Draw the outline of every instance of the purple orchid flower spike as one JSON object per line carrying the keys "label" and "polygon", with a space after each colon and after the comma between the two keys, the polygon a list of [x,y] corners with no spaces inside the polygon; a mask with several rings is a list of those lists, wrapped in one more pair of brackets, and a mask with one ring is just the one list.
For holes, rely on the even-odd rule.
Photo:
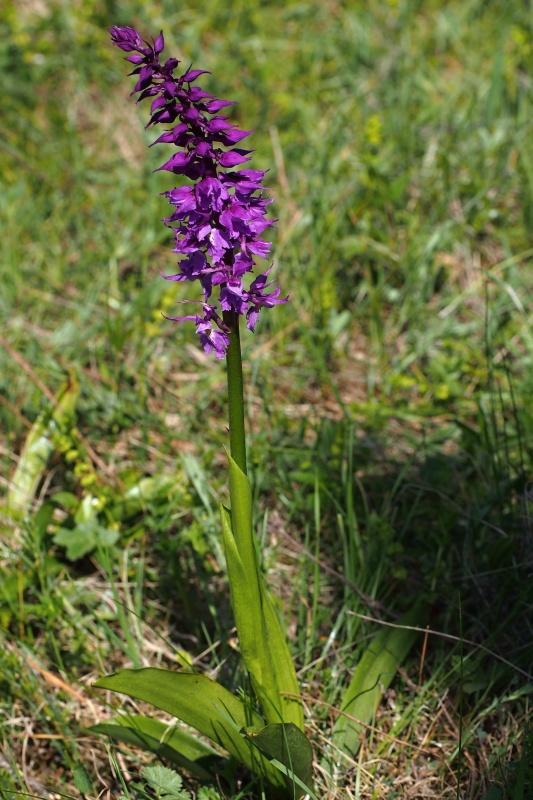
{"label": "purple orchid flower spike", "polygon": [[[288,302],[288,297],[281,298],[279,287],[269,293],[265,290],[274,282],[267,282],[268,270],[253,280],[245,277],[253,273],[256,257],[268,259],[270,243],[261,239],[261,234],[275,222],[266,218],[267,207],[272,201],[264,192],[262,171],[235,168],[249,161],[252,151],[236,146],[252,132],[239,129],[218,112],[234,103],[217,99],[192,83],[206,71],[189,69],[179,77],[173,75],[180,62],[173,57],[162,63],[160,57],[164,49],[163,32],[151,44],[141,38],[134,28],[115,26],[109,29],[113,43],[122,50],[132,54],[124,58],[135,66],[131,74],[138,76],[133,94],[140,93],[137,102],[151,98],[151,117],[148,125],[172,125],[153,144],[164,143],[176,146],[177,150],[159,169],[187,177],[194,184],[172,189],[164,193],[174,210],[163,222],[174,231],[175,251],[183,257],[175,275],[163,275],[164,279],[178,281],[199,281],[202,288],[202,314],[169,318],[177,321],[194,320],[203,350],[223,359],[229,344],[228,329],[223,320],[223,313],[231,311],[246,318],[248,328],[253,331],[261,308]],[[217,286],[218,300],[212,296]]]}

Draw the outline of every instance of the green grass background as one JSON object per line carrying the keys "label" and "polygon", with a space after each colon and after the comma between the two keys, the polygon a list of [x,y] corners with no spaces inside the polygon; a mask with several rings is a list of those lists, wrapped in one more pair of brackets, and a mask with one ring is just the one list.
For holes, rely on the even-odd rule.
{"label": "green grass background", "polygon": [[[173,186],[171,175],[153,172],[168,150],[146,147],[156,136],[143,130],[149,110],[128,98],[134,83],[106,31],[113,24],[135,26],[146,38],[164,29],[168,53],[213,73],[199,81],[209,92],[238,102],[230,117],[253,134],[254,168],[266,169],[273,197],[275,277],[292,302],[263,314],[255,335],[243,336],[251,455],[265,570],[282,598],[318,753],[327,741],[336,706],[365,643],[380,627],[356,614],[394,619],[420,598],[428,609],[430,628],[472,643],[432,635],[414,651],[385,699],[375,724],[413,749],[372,731],[335,790],[322,775],[324,796],[415,797],[422,784],[438,797],[484,797],[493,782],[502,797],[514,789],[507,763],[517,758],[530,710],[532,661],[532,413],[533,8],[529,2],[485,0],[346,2],[172,2],[5,0],[0,13],[0,334],[0,466],[4,497],[30,426],[50,404],[42,387],[56,394],[70,369],[81,384],[74,426],[59,435],[27,520],[1,516],[0,676],[5,798],[31,789],[91,797],[119,785],[115,756],[82,732],[106,708],[85,706],[45,677],[45,669],[90,696],[89,681],[118,666],[173,664],[172,651],[160,635],[233,685],[241,680],[228,631],[231,626],[218,530],[217,497],[225,492],[224,366],[199,351],[193,327],[164,321],[188,290],[160,280],[174,265],[162,191]],[[99,508],[94,548],[80,558],[69,558],[58,527],[76,532],[75,510],[89,494]],[[106,511],[143,478],[172,479],[136,512],[116,521]],[[139,753],[126,752],[121,765],[138,772]],[[110,548],[101,528],[119,537]]]}

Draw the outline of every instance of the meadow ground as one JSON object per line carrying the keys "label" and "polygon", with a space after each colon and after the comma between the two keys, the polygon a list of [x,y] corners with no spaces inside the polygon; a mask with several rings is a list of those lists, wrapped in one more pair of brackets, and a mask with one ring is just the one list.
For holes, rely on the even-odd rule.
{"label": "meadow ground", "polygon": [[[107,719],[122,701],[90,686],[97,677],[123,666],[177,666],[185,659],[232,688],[242,684],[220,539],[217,501],[226,494],[225,366],[199,351],[193,327],[164,321],[188,290],[159,278],[174,265],[162,191],[174,185],[168,173],[152,173],[162,159],[145,128],[147,109],[132,102],[126,66],[106,33],[110,25],[133,25],[148,37],[164,29],[168,52],[213,74],[201,77],[204,89],[237,102],[231,118],[253,133],[253,167],[270,170],[267,182],[275,199],[274,274],[291,302],[264,313],[255,335],[243,336],[251,469],[264,572],[282,602],[316,756],[315,787],[320,798],[455,798],[493,800],[533,798],[533,743],[528,733],[533,682],[533,328],[533,113],[533,6],[517,0],[263,2],[247,0],[144,3],[131,0],[5,0],[0,12],[1,137],[0,257],[0,798],[114,798],[126,793],[152,756],[90,733],[89,726]],[[365,728],[359,748],[330,775],[323,759],[346,684],[370,640],[416,606],[424,627]],[[253,797],[256,790],[243,772],[211,797]],[[19,512],[6,503],[16,490]],[[125,707],[151,711],[124,699]]]}

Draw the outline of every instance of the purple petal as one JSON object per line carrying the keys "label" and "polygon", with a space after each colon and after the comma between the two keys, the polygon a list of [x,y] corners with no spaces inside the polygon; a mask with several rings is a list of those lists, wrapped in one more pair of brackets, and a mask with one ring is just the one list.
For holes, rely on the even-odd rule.
{"label": "purple petal", "polygon": [[155,112],[151,118],[149,124],[146,126],[162,123],[171,123],[175,120],[178,115],[178,110],[174,107],[168,104],[165,108]]}
{"label": "purple petal", "polygon": [[180,140],[188,137],[184,137],[181,135],[188,131],[188,126],[185,124],[179,124],[170,130],[161,135],[160,137],[150,144],[150,147],[158,143],[171,143],[178,144]]}
{"label": "purple petal", "polygon": [[207,355],[214,351],[215,357],[218,359],[224,358],[229,344],[229,336],[222,332],[211,328],[207,329],[200,329],[199,325],[196,330],[199,334],[200,342],[204,350]]}
{"label": "purple petal", "polygon": [[181,269],[183,277],[176,279],[180,280],[186,279],[191,281],[199,278],[204,271],[207,265],[205,254],[198,250],[196,250],[180,262],[179,267]]}
{"label": "purple petal", "polygon": [[268,258],[271,243],[260,240],[257,240],[246,243],[246,249],[250,252],[263,258]]}
{"label": "purple petal", "polygon": [[191,211],[196,210],[197,206],[196,198],[193,187],[187,186],[176,188],[164,193],[164,196],[168,197],[170,205],[175,205],[181,214],[185,214]]}
{"label": "purple petal", "polygon": [[211,209],[221,212],[224,207],[224,202],[228,199],[229,195],[225,188],[218,179],[209,177],[200,181],[197,185],[195,190],[200,208],[207,211]]}
{"label": "purple petal", "polygon": [[162,107],[165,106],[167,101],[164,97],[160,96],[153,101],[150,108],[151,113],[153,114],[153,112]]}
{"label": "purple petal", "polygon": [[233,279],[220,289],[220,304],[223,310],[226,311],[232,310],[241,315],[245,314],[247,307],[247,298],[240,280],[239,279],[235,280]]}
{"label": "purple petal", "polygon": [[178,88],[174,80],[166,80],[161,84],[167,94],[171,97],[175,97],[177,93]]}
{"label": "purple petal", "polygon": [[193,81],[202,74],[212,74],[208,71],[202,70],[191,70],[186,73],[182,76],[181,76],[180,80],[188,83]]}
{"label": "purple petal", "polygon": [[245,151],[231,150],[224,153],[222,153],[218,160],[219,164],[224,167],[232,167],[245,162],[252,160],[249,158],[242,154],[253,151]]}
{"label": "purple petal", "polygon": [[195,108],[191,107],[186,110],[182,115],[186,121],[196,123],[199,118],[199,111]]}
{"label": "purple petal", "polygon": [[195,152],[198,157],[203,159],[208,157],[211,158],[213,157],[213,153],[211,143],[204,141],[200,141],[195,148]]}
{"label": "purple petal", "polygon": [[[166,280],[173,281],[181,282],[187,279],[187,276],[181,273],[177,273],[172,275],[167,275],[161,271],[160,270],[160,274],[162,278]],[[174,319],[175,321],[175,318],[171,318],[169,319]]]}
{"label": "purple petal", "polygon": [[212,258],[214,263],[217,264],[221,261],[228,250],[232,250],[233,246],[231,241],[224,231],[214,228],[209,235],[209,240],[208,251]]}
{"label": "purple petal", "polygon": [[203,91],[200,87],[190,87],[188,94],[189,94],[189,98],[190,102],[196,103],[203,99],[208,98],[212,98],[212,95],[207,92]]}
{"label": "purple petal", "polygon": [[141,70],[139,75],[139,79],[134,89],[134,92],[137,92],[147,88],[151,84],[152,80],[153,71],[150,66],[146,65]]}
{"label": "purple petal", "polygon": [[170,317],[164,314],[163,315],[164,318],[170,321],[182,322],[183,321],[195,321],[198,319],[197,315],[188,315],[180,317]]}
{"label": "purple petal", "polygon": [[164,49],[164,40],[163,31],[161,31],[159,36],[157,38],[154,43],[154,50],[156,54],[160,54]]}
{"label": "purple petal", "polygon": [[239,253],[234,257],[234,262],[232,266],[232,272],[235,277],[240,277],[246,273],[251,271],[254,266],[254,262],[249,256]]}
{"label": "purple petal", "polygon": [[[141,101],[147,97],[151,97],[160,93],[159,86],[152,86],[145,89],[137,99],[137,103],[141,102]],[[136,70],[133,72],[140,72],[140,70]],[[134,91],[131,93],[133,94],[136,92]]]}
{"label": "purple petal", "polygon": [[235,128],[228,131],[223,132],[217,139],[219,141],[225,146],[230,146],[236,144],[254,132],[252,131],[245,131]]}
{"label": "purple petal", "polygon": [[215,113],[224,108],[236,104],[235,101],[217,100],[216,99],[206,104],[207,110],[208,108],[209,113]]}
{"label": "purple petal", "polygon": [[257,306],[252,306],[247,313],[247,328],[253,332],[254,332],[257,321],[259,316],[260,308]]}
{"label": "purple petal", "polygon": [[168,161],[156,170],[155,171],[165,170],[174,172],[179,173],[185,167],[190,163],[192,157],[189,153],[185,152],[178,152]]}
{"label": "purple petal", "polygon": [[206,127],[208,131],[212,133],[216,133],[221,131],[226,130],[232,127],[231,123],[229,123],[226,117],[221,117],[217,116],[209,120]]}

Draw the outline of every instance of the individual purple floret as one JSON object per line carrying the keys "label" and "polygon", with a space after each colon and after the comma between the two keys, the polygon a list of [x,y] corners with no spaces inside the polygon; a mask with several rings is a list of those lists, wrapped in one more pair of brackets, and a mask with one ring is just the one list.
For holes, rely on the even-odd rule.
{"label": "individual purple floret", "polygon": [[[265,290],[274,283],[266,281],[270,268],[246,285],[242,278],[253,271],[256,256],[268,259],[270,244],[260,236],[274,221],[266,219],[266,208],[273,201],[263,194],[263,171],[234,168],[250,160],[251,151],[235,146],[252,132],[242,130],[217,113],[234,102],[217,99],[192,83],[206,71],[189,69],[178,78],[173,75],[180,62],[173,57],[161,63],[160,56],[164,48],[163,32],[150,45],[132,28],[115,26],[109,29],[113,43],[124,51],[134,53],[124,58],[135,66],[133,73],[139,77],[132,94],[140,92],[137,102],[148,97],[152,99],[150,125],[165,124],[173,126],[152,143],[174,144],[179,149],[159,168],[188,178],[195,183],[163,192],[175,210],[163,222],[174,231],[175,251],[183,256],[176,274],[162,276],[172,281],[199,280],[203,291],[203,300],[198,301],[200,308],[197,314],[170,318],[176,321],[193,320],[205,352],[223,359],[229,344],[229,328],[223,317],[231,312],[247,317],[247,328],[253,331],[261,308],[287,302],[287,298],[279,298],[279,287],[270,293]],[[219,287],[217,303],[212,296],[214,287]]]}

